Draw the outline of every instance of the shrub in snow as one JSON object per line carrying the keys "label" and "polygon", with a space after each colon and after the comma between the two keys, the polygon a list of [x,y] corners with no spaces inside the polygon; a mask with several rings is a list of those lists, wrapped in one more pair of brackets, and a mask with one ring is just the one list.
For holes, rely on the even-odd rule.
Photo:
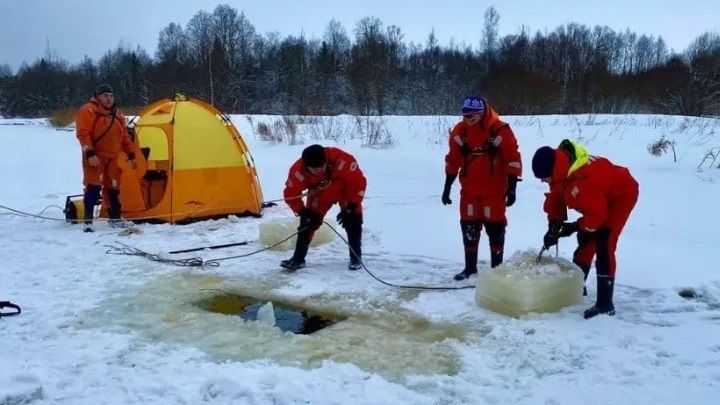
{"label": "shrub in snow", "polygon": [[364,146],[383,148],[392,146],[393,143],[391,134],[385,127],[386,123],[384,119],[380,117],[363,117],[355,116],[356,128],[356,132],[359,134],[363,141]]}
{"label": "shrub in snow", "polygon": [[269,142],[278,143],[286,142],[292,145],[301,143],[301,140],[299,136],[298,121],[296,118],[289,116],[281,116],[283,117],[279,120],[274,121],[271,125],[265,122],[259,122],[254,130],[259,136],[261,140]]}
{"label": "shrub in snow", "polygon": [[701,172],[705,170],[716,169],[720,169],[720,147],[714,147],[707,151],[697,168],[697,172]]}
{"label": "shrub in snow", "polygon": [[282,128],[284,131],[287,139],[290,144],[298,144],[298,121],[295,117],[291,116],[287,116],[283,115],[282,118]]}
{"label": "shrub in snow", "polygon": [[671,150],[673,154],[673,158],[674,162],[677,162],[677,157],[675,147],[675,140],[669,140],[662,136],[659,140],[649,145],[647,149],[650,154],[657,157],[661,156],[665,154],[670,150]]}
{"label": "shrub in snow", "polygon": [[282,139],[277,137],[273,132],[272,128],[268,124],[264,122],[259,122],[256,128],[256,132],[260,137],[261,140],[265,141],[278,143],[282,141]]}
{"label": "shrub in snow", "polygon": [[65,128],[75,122],[76,108],[63,108],[53,112],[51,116],[48,118],[48,122],[55,128],[60,129]]}

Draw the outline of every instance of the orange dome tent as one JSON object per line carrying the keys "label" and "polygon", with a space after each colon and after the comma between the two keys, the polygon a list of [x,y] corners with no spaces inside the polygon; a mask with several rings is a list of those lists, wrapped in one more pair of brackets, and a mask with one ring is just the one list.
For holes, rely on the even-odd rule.
{"label": "orange dome tent", "polygon": [[141,153],[136,153],[138,164],[137,171],[124,166],[121,187],[122,218],[132,220],[156,220],[173,223],[232,214],[243,215],[261,215],[263,198],[254,162],[243,139],[228,117],[204,102],[179,95],[174,100],[166,99],[157,102],[143,109],[134,127],[136,134],[135,144]]}

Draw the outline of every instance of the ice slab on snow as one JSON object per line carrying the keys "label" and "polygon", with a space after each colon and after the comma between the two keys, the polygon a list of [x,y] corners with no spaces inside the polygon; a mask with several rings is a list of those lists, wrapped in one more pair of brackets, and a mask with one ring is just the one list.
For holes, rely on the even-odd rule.
{"label": "ice slab on snow", "polygon": [[[260,242],[266,246],[272,246],[298,231],[297,230],[299,225],[299,218],[289,218],[284,218],[272,219],[264,222],[259,225],[259,232]],[[315,233],[310,246],[314,246],[329,243],[335,240],[335,233],[324,223]],[[273,250],[291,250],[295,248],[297,236],[291,238],[273,247]]]}
{"label": "ice slab on snow", "polygon": [[516,317],[532,312],[555,312],[566,306],[579,304],[582,299],[582,289],[584,282],[582,271],[572,263],[566,260],[549,257],[541,259],[539,264],[536,260],[538,252],[531,250],[521,252],[517,252],[503,264],[493,269],[482,271],[477,276],[476,301],[479,306],[503,314]]}

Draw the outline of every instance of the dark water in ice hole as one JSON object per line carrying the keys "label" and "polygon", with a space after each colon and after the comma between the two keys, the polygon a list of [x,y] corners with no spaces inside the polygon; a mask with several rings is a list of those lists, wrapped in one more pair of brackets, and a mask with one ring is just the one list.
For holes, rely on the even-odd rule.
{"label": "dark water in ice hole", "polygon": [[[337,316],[331,317],[281,303],[273,302],[276,326],[283,331],[299,334],[311,334],[345,319]],[[212,297],[198,303],[199,307],[208,311],[228,315],[236,315],[247,321],[256,321],[259,309],[268,302],[249,297],[232,294],[225,294]]]}

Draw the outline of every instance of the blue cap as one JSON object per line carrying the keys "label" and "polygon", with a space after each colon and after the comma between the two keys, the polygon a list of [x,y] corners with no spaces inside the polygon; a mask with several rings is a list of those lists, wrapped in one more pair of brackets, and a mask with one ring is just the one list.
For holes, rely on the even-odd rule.
{"label": "blue cap", "polygon": [[470,96],[465,98],[461,110],[462,114],[480,113],[484,112],[485,108],[485,104],[482,98],[474,96]]}

